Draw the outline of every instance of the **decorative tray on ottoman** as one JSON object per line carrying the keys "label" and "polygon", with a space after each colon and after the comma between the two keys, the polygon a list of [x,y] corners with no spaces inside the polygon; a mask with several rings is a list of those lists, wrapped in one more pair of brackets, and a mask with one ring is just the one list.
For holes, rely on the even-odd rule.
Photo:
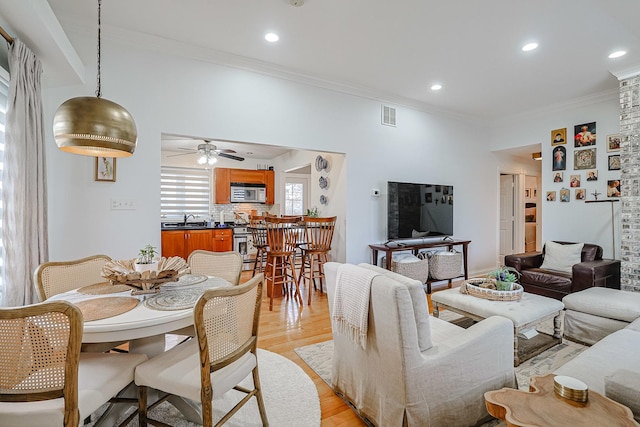
{"label": "decorative tray on ottoman", "polygon": [[496,282],[494,279],[480,278],[475,279],[468,279],[460,288],[461,292],[480,298],[497,301],[517,301],[522,298],[523,288],[520,284],[514,282],[512,290],[503,291],[495,289]]}
{"label": "decorative tray on ottoman", "polygon": [[158,263],[157,271],[152,270],[139,272],[135,270],[135,265],[136,259],[124,260],[113,260],[106,263],[102,270],[101,275],[109,280],[112,285],[124,284],[137,288],[132,290],[132,295],[136,295],[152,293],[156,293],[160,291],[160,286],[164,283],[175,281],[181,276],[190,272],[189,266],[183,258],[177,257],[163,258]]}

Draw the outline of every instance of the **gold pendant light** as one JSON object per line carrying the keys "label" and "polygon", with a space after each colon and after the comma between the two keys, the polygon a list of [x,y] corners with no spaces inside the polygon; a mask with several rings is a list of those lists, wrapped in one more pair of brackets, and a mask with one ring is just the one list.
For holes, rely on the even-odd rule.
{"label": "gold pendant light", "polygon": [[70,99],[61,104],[54,116],[53,127],[55,140],[60,150],[76,154],[98,157],[127,157],[132,155],[136,148],[137,136],[137,131],[135,123],[129,112],[121,106],[111,101],[101,98],[101,71],[100,67],[101,41],[101,0],[98,0],[98,34],[97,57],[97,82],[96,97],[78,97]]}

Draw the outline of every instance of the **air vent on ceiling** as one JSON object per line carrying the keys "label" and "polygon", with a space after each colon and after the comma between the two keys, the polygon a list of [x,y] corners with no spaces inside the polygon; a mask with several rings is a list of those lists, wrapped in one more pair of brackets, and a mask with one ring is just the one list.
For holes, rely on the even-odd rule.
{"label": "air vent on ceiling", "polygon": [[396,127],[396,109],[388,106],[382,105],[382,125],[391,126]]}

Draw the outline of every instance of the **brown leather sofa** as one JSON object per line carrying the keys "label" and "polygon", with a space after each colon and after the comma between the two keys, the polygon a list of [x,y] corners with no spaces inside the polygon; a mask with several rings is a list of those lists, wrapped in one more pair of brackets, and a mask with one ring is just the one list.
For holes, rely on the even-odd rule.
{"label": "brown leather sofa", "polygon": [[[544,256],[544,247],[542,253],[530,253],[514,254],[505,256],[505,265],[515,268],[520,274],[519,282],[523,286],[524,291],[561,300],[567,294],[596,286],[620,289],[620,261],[612,259],[602,259],[603,251],[602,247],[594,244],[585,243],[581,255],[581,263],[573,265],[571,274],[553,270],[541,269]],[[572,244],[572,242],[555,242],[562,244]]]}

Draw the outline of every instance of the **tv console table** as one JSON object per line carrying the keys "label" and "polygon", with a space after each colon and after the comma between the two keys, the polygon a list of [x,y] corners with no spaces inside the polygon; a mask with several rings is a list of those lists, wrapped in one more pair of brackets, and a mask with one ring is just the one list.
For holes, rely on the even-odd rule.
{"label": "tv console table", "polygon": [[[369,244],[372,251],[374,265],[378,265],[378,256],[379,252],[384,252],[386,256],[386,269],[391,270],[393,252],[404,251],[411,250],[414,255],[418,254],[419,250],[433,248],[445,247],[449,250],[452,250],[454,246],[462,246],[464,279],[468,280],[468,265],[467,261],[468,247],[470,240],[457,240],[454,239],[431,242],[425,242],[413,244],[404,244],[401,242],[395,242],[391,244]],[[431,283],[440,281],[442,280],[430,280],[427,281],[427,292],[431,294]],[[452,279],[448,279],[449,287],[451,287]]]}

